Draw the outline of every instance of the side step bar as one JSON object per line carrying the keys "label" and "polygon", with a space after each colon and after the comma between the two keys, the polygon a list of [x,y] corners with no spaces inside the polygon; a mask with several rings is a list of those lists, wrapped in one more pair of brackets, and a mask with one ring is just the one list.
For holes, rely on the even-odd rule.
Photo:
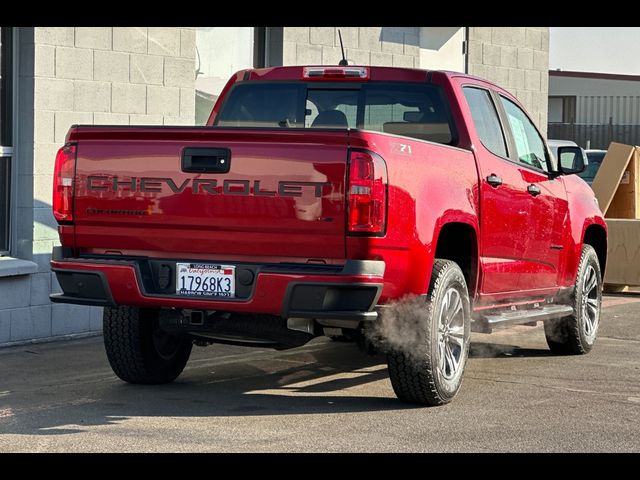
{"label": "side step bar", "polygon": [[549,305],[538,308],[522,310],[508,311],[481,316],[472,323],[472,331],[483,333],[489,333],[496,328],[506,327],[519,324],[532,323],[564,317],[573,314],[573,307],[566,305]]}

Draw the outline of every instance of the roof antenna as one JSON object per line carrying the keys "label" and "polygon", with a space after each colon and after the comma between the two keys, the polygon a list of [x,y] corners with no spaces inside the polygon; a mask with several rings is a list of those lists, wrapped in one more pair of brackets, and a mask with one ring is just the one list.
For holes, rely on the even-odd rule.
{"label": "roof antenna", "polygon": [[340,43],[342,58],[339,63],[339,66],[348,66],[348,62],[345,56],[342,38],[340,29],[338,29],[338,32]]}

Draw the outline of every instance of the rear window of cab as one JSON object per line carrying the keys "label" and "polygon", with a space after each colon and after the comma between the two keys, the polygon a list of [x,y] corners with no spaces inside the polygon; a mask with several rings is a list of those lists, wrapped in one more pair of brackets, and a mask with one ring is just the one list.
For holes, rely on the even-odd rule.
{"label": "rear window of cab", "polygon": [[381,132],[444,144],[452,144],[454,140],[454,131],[448,105],[440,87],[431,84],[372,82],[345,85],[335,84],[331,85],[300,82],[262,82],[253,81],[238,83],[232,88],[217,117],[214,125],[220,127],[318,129],[342,129],[353,128]]}

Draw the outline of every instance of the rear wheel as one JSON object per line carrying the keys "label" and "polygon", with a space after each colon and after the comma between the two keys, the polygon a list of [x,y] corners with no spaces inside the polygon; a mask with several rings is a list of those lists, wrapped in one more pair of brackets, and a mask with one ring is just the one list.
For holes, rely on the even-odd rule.
{"label": "rear wheel", "polygon": [[158,310],[145,309],[123,306],[114,308],[105,307],[103,321],[104,343],[108,359],[115,374],[125,382],[140,384],[159,384],[171,382],[180,375],[188,360],[192,349],[192,343],[189,339],[171,335],[159,328]]}
{"label": "rear wheel", "polygon": [[455,397],[461,386],[469,349],[470,327],[470,304],[465,279],[458,265],[453,261],[438,259],[434,262],[429,291],[425,303],[419,306],[420,319],[417,323],[416,342],[411,348],[388,352],[389,375],[394,390],[399,399],[407,402],[434,406],[448,403]]}
{"label": "rear wheel", "polygon": [[583,247],[574,290],[572,297],[572,304],[574,311],[572,315],[555,320],[545,322],[544,327],[546,339],[551,351],[560,354],[570,354],[574,355],[588,353],[592,348],[596,339],[599,325],[602,290],[602,281],[600,268],[596,252],[591,245],[584,245]]}

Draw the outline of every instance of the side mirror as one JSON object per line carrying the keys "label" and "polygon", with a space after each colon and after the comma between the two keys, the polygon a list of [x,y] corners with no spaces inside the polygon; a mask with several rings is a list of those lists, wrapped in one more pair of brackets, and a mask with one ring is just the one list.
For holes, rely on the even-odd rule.
{"label": "side mirror", "polygon": [[577,174],[583,172],[588,164],[588,160],[584,151],[582,148],[575,146],[562,146],[557,149],[558,165],[558,169],[560,173],[564,175]]}

